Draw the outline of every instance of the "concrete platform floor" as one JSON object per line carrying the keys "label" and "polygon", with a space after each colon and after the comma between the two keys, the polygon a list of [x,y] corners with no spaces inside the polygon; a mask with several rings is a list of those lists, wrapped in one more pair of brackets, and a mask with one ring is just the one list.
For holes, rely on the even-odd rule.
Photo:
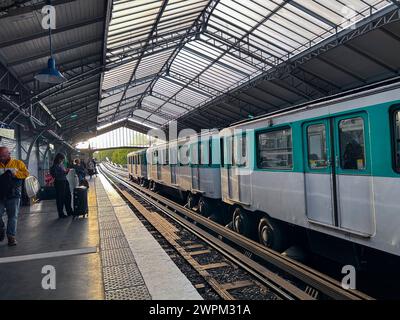
{"label": "concrete platform floor", "polygon": [[[89,196],[89,218],[73,220],[69,218],[59,220],[54,200],[43,201],[28,207],[21,208],[18,224],[18,246],[8,247],[6,241],[0,243],[0,300],[11,299],[62,299],[93,300],[154,299],[159,300],[180,299],[184,300],[201,299],[201,297],[186,277],[181,272],[118,194],[102,175],[90,181]],[[52,284],[48,269],[42,268],[50,268],[55,271],[55,288],[43,288],[43,284]]]}
{"label": "concrete platform floor", "polygon": [[[0,243],[0,299],[104,299],[103,283],[101,271],[101,257],[98,251],[99,241],[99,232],[96,202],[93,188],[90,188],[89,215],[88,219],[73,220],[70,218],[58,219],[56,205],[54,200],[42,201],[29,207],[21,207],[18,223],[18,229],[17,233],[18,245],[14,247],[7,247],[7,241]],[[47,265],[54,266],[56,290],[50,289],[46,290],[42,288],[42,279],[47,275],[42,272],[42,268]],[[93,253],[78,254],[81,252],[76,250]],[[17,262],[10,262],[12,257]],[[42,255],[48,252],[48,257]],[[74,251],[68,253],[69,249]]]}

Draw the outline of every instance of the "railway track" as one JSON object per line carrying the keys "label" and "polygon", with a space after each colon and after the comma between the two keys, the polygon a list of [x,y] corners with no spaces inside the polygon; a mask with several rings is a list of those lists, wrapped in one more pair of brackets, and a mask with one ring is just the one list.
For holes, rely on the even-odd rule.
{"label": "railway track", "polygon": [[[103,174],[128,202],[132,204],[139,212],[170,244],[208,283],[222,299],[234,300],[235,296],[232,291],[256,286],[262,291],[270,293],[271,299],[301,300],[331,299],[348,300],[368,300],[372,298],[356,290],[344,290],[339,282],[325,275],[302,264],[269,249],[211,220],[206,218],[167,198],[129,181],[126,170],[109,164],[101,164],[100,169]],[[243,280],[235,278],[231,281],[221,283],[213,276],[216,270],[229,267],[243,270],[248,276]],[[217,253],[225,258],[223,262],[200,264],[197,257],[204,257]],[[179,238],[177,228],[182,228],[196,237],[196,241],[185,241]]]}

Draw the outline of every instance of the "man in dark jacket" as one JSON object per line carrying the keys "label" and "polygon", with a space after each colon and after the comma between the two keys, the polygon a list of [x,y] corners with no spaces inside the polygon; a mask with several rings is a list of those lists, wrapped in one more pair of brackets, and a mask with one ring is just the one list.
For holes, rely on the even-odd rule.
{"label": "man in dark jacket", "polygon": [[[0,174],[2,190],[0,194],[0,241],[3,241],[5,237],[5,230],[7,233],[8,243],[11,247],[17,244],[16,237],[18,213],[19,215],[20,200],[22,192],[22,186],[23,180],[29,176],[29,173],[25,165],[21,160],[11,159],[10,151],[5,147],[0,147]],[[6,231],[2,216],[3,217],[5,210],[7,213],[8,218]]]}

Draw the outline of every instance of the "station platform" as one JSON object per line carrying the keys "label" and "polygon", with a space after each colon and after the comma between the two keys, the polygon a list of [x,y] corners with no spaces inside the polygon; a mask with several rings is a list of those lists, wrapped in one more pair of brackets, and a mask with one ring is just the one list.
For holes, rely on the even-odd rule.
{"label": "station platform", "polygon": [[[103,176],[99,176],[90,181],[89,196],[89,218],[70,219],[58,219],[55,200],[42,201],[31,206],[21,208],[18,224],[18,246],[8,248],[6,240],[0,244],[0,299],[26,299],[43,300],[47,299],[82,300],[197,300],[202,298],[195,288],[179,269],[115,190]],[[55,288],[45,284],[53,283],[49,279],[50,269],[54,271]]]}

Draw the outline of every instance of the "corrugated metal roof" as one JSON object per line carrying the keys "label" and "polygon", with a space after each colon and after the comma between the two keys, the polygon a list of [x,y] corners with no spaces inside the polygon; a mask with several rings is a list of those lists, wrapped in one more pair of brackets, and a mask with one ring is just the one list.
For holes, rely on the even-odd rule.
{"label": "corrugated metal roof", "polygon": [[[136,120],[144,124],[149,120],[165,126],[171,119],[167,114],[178,118],[186,113],[208,104],[235,88],[254,79],[302,53],[337,35],[385,8],[394,5],[388,0],[354,0],[350,1],[316,0],[298,0],[292,1],[276,0],[164,1],[144,1],[131,2],[114,1],[113,18],[109,28],[108,49],[108,61],[111,65],[117,61],[132,60],[138,63],[133,69],[128,69],[122,81],[118,81],[118,89],[123,92],[115,108],[114,116],[100,119],[100,123],[129,116],[137,116]],[[292,100],[290,96],[303,96],[290,92],[287,99],[258,89],[251,92],[251,97],[244,95],[241,103],[254,105],[253,109],[260,112],[265,109],[262,104],[277,108],[281,104]],[[341,80],[345,85],[355,81],[353,75],[345,74],[336,66],[315,60],[315,69],[324,64],[333,82]],[[149,85],[142,95],[133,101],[125,98],[127,88],[136,85],[143,86],[141,79]],[[146,112],[134,112],[142,107],[143,101],[152,101],[152,108],[147,108]],[[103,87],[106,92],[102,95],[107,97],[107,91],[114,91],[108,80]],[[123,106],[126,102],[132,110],[130,115]],[[126,80],[124,89],[120,84]],[[195,29],[198,33],[189,33]],[[152,117],[151,112],[158,117]],[[310,70],[314,67],[310,64]]]}
{"label": "corrugated metal roof", "polygon": [[[137,0],[133,1],[123,0],[108,0],[57,0],[57,29],[53,31],[54,56],[60,69],[68,79],[67,83],[54,87],[44,86],[33,80],[34,75],[47,64],[49,43],[47,33],[40,26],[42,1],[32,0],[20,8],[13,8],[6,12],[0,12],[0,61],[33,92],[34,106],[41,100],[61,121],[63,134],[72,138],[82,131],[93,131],[97,125],[116,123],[126,124],[126,118],[134,121],[136,126],[165,127],[171,120],[180,119],[180,125],[195,128],[223,126],[241,118],[260,114],[383,79],[398,75],[400,67],[397,53],[400,51],[399,8],[389,0]],[[77,114],[79,121],[68,118],[71,113]],[[106,22],[107,7],[111,13]]]}
{"label": "corrugated metal roof", "polygon": [[[38,102],[43,102],[47,108],[59,121],[63,125],[60,129],[65,136],[69,136],[70,133],[77,134],[72,128],[81,127],[83,131],[96,130],[99,95],[100,89],[101,67],[103,63],[103,44],[106,14],[106,0],[84,0],[66,1],[56,0],[52,2],[55,6],[56,12],[56,28],[52,33],[53,56],[56,60],[57,66],[67,79],[67,83],[53,88],[48,85],[39,84],[33,77],[47,65],[50,51],[48,31],[42,29],[42,18],[41,9],[45,3],[41,1],[32,1],[21,7],[12,8],[0,15],[0,59],[7,68],[27,87],[33,91],[33,98],[34,107],[39,106]],[[73,113],[78,115],[79,121],[73,121],[68,117]],[[81,121],[86,117],[90,118],[86,121]],[[96,74],[95,68],[100,68]]]}

